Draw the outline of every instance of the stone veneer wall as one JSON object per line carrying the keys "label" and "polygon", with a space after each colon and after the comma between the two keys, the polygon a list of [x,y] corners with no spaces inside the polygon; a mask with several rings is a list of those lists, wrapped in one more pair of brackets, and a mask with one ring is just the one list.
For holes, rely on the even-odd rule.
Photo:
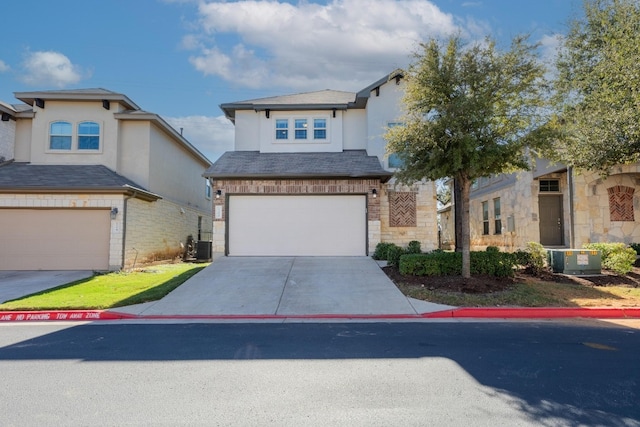
{"label": "stone veneer wall", "polygon": [[[272,194],[276,195],[293,194],[367,194],[368,238],[369,253],[372,253],[374,248],[380,241],[380,181],[376,179],[292,179],[270,180],[247,180],[216,180],[213,184],[213,191],[214,197],[213,252],[225,253],[225,217],[226,213],[225,202],[227,194],[261,194],[265,195]],[[222,197],[215,199],[216,190],[222,190]],[[374,188],[378,193],[378,197],[371,196]]]}
{"label": "stone veneer wall", "polygon": [[119,213],[115,220],[111,220],[109,259],[109,270],[120,270],[122,261],[122,246],[123,212],[123,194],[54,194],[36,193],[34,194],[0,194],[0,207],[27,208],[35,209],[40,208],[110,209],[114,207],[118,208]]}
{"label": "stone veneer wall", "polygon": [[[525,248],[528,241],[540,242],[539,207],[538,199],[540,195],[538,180],[533,180],[532,172],[524,171],[518,174],[515,185],[507,187],[475,197],[470,202],[470,237],[472,250],[483,250],[488,246],[496,246],[505,251],[512,251]],[[564,242],[568,247],[570,239],[570,213],[568,208],[569,194],[566,173],[553,173],[539,178],[542,179],[559,179],[560,192],[547,194],[563,195],[563,202]],[[494,234],[494,210],[493,201],[496,197],[501,199],[501,216],[503,233],[498,235]],[[482,201],[489,201],[489,210],[490,234],[483,236]],[[513,218],[514,229],[509,231],[508,227],[509,217]]]}
{"label": "stone veneer wall", "polygon": [[[575,235],[575,247],[581,247],[584,243],[601,242],[611,242],[640,243],[640,163],[630,165],[618,166],[612,169],[610,175],[604,179],[596,172],[588,172],[574,175],[575,201],[574,207],[575,213],[574,231]],[[629,187],[635,189],[633,196],[634,221],[612,221],[610,209],[608,189],[617,186]]]}
{"label": "stone veneer wall", "polygon": [[211,213],[162,199],[152,202],[148,202],[137,199],[128,199],[127,204],[127,224],[124,268],[131,268],[135,265],[158,259],[169,259],[182,253],[189,234],[196,240],[198,233],[198,216],[202,216],[202,231],[210,231]]}
{"label": "stone veneer wall", "polygon": [[[438,248],[437,208],[435,183],[430,181],[417,183],[409,187],[390,182],[383,186],[380,192],[380,241],[391,243],[404,247],[411,241],[419,241],[423,251],[429,251]],[[398,215],[398,212],[391,212],[390,199],[393,193],[415,193],[415,226],[392,226],[391,215]],[[406,211],[399,214],[405,219],[412,215]],[[406,205],[400,208],[406,209]]]}

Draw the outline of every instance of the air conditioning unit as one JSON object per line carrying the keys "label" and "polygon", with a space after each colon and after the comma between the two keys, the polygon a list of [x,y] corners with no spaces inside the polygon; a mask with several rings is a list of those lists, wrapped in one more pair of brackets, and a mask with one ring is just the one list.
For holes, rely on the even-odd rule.
{"label": "air conditioning unit", "polygon": [[580,275],[601,274],[601,253],[597,250],[571,249],[548,250],[547,260],[554,273],[560,273],[572,275]]}

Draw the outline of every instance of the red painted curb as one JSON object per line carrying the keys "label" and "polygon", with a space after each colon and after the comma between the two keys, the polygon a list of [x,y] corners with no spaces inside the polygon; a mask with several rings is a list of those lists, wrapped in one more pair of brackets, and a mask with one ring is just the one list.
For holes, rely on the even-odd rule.
{"label": "red painted curb", "polygon": [[628,318],[640,318],[640,308],[581,308],[461,308],[431,313],[424,313],[423,318],[504,318],[539,319],[546,318],[550,319],[557,318],[593,318],[597,319]]}
{"label": "red painted curb", "polygon": [[95,320],[115,320],[127,318],[136,318],[138,316],[101,310],[70,310],[62,311],[57,310],[53,311],[22,311],[0,312],[0,322],[23,321],[62,321],[67,320],[72,321]]}
{"label": "red painted curb", "polygon": [[420,314],[389,314],[375,315],[353,314],[321,314],[299,315],[272,315],[268,314],[252,315],[138,315],[102,310],[31,311],[0,312],[0,322],[33,321],[86,321],[109,320],[198,320],[247,320],[324,319],[345,320],[349,319],[362,320],[403,320],[418,319],[475,318],[490,319],[537,319],[582,318],[607,319],[620,318],[640,318],[640,308],[458,308],[449,310]]}

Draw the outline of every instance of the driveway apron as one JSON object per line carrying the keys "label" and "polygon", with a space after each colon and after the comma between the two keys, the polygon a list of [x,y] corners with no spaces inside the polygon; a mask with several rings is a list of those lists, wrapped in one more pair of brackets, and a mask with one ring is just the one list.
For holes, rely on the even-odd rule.
{"label": "driveway apron", "polygon": [[362,315],[393,314],[416,314],[415,310],[406,298],[387,277],[374,260],[368,257],[221,257],[158,302],[113,310],[144,315],[282,315],[347,314]]}

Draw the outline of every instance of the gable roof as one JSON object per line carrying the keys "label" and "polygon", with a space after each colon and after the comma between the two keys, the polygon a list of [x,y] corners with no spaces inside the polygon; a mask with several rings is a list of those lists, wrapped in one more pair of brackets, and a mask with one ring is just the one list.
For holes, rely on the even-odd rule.
{"label": "gable roof", "polygon": [[34,165],[29,163],[15,162],[0,165],[0,193],[33,192],[68,192],[79,193],[94,192],[127,193],[145,200],[156,200],[162,197],[153,193],[102,165]]}
{"label": "gable roof", "polygon": [[366,150],[346,150],[342,152],[290,153],[261,153],[257,151],[242,151],[226,152],[202,175],[207,178],[226,179],[263,178],[267,179],[290,178],[378,178],[387,181],[393,174],[383,169],[377,157],[367,155]]}

